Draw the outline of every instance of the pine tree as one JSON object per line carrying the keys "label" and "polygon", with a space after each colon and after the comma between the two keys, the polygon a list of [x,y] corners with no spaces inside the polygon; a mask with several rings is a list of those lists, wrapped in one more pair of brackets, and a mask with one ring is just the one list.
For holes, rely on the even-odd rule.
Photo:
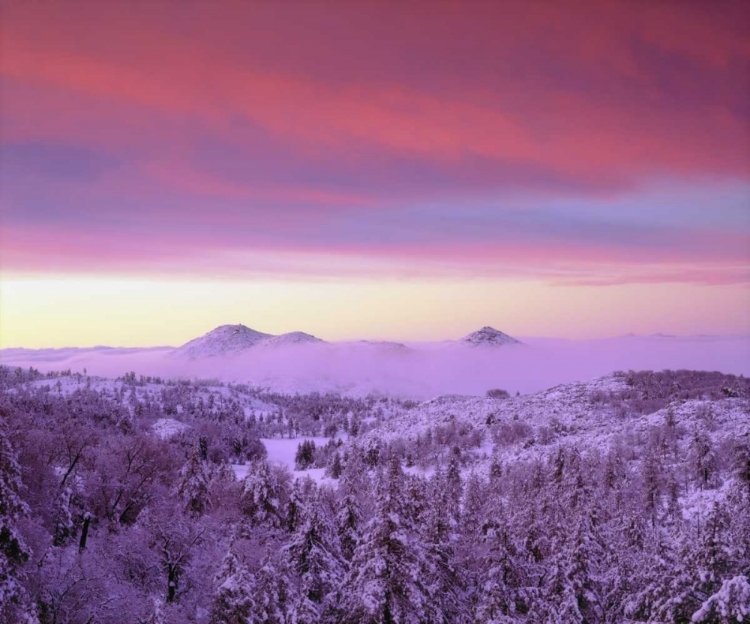
{"label": "pine tree", "polygon": [[386,474],[381,475],[377,491],[375,515],[369,522],[357,547],[343,589],[342,621],[366,624],[441,622],[445,621],[440,611],[434,588],[431,584],[432,570],[428,560],[428,554],[416,528],[404,512],[406,508],[403,491],[404,476],[397,461],[391,461]]}
{"label": "pine tree", "polygon": [[520,590],[523,583],[521,576],[522,567],[518,550],[510,533],[508,525],[501,507],[498,507],[485,525],[482,540],[487,548],[487,553],[482,562],[483,573],[480,577],[479,582],[476,612],[476,620],[490,624],[509,624],[516,621],[519,605],[523,604],[523,594]]}
{"label": "pine tree", "polygon": [[489,473],[489,483],[490,489],[494,494],[500,495],[502,491],[504,470],[500,459],[497,455],[493,455]]}
{"label": "pine tree", "polygon": [[[427,497],[428,493],[425,479],[419,477],[415,475],[405,475],[403,486],[403,490],[405,506],[404,513],[407,520],[415,526],[421,526],[426,509]],[[441,471],[438,467],[437,471]]]}
{"label": "pine tree", "polygon": [[29,514],[29,508],[19,495],[23,488],[20,468],[17,462],[16,456],[4,431],[0,428],[0,614],[7,614],[10,621],[33,621],[36,617],[33,608],[28,604],[26,594],[22,582],[22,566],[30,557],[31,551],[19,533],[18,523],[21,518]]}
{"label": "pine tree", "polygon": [[691,616],[691,621],[697,623],[707,622],[709,623],[718,622],[722,624],[732,624],[736,622],[744,622],[750,614],[750,580],[747,574],[739,574],[723,582],[721,588],[705,600],[699,609]]}
{"label": "pine tree", "polygon": [[304,505],[301,486],[301,482],[298,478],[294,483],[290,494],[286,512],[286,528],[291,534],[297,530]]}
{"label": "pine tree", "polygon": [[692,469],[700,488],[703,489],[709,487],[713,484],[714,475],[716,468],[716,458],[711,439],[705,431],[696,429],[692,438],[689,451]]}
{"label": "pine tree", "polygon": [[75,525],[71,509],[72,492],[68,484],[61,491],[55,506],[54,517],[54,522],[53,545],[58,547],[66,545],[72,540],[75,535]]}
{"label": "pine tree", "polygon": [[541,624],[582,624],[586,621],[580,611],[573,586],[568,577],[566,568],[562,562],[558,559],[549,564],[549,569],[544,578],[544,583],[534,594],[526,621]]}
{"label": "pine tree", "polygon": [[643,603],[649,607],[652,619],[668,621],[688,621],[713,594],[720,591],[724,581],[729,579],[736,567],[733,563],[736,553],[727,530],[731,520],[725,506],[715,503],[703,526],[695,532],[690,530],[683,534],[672,556],[660,558],[664,563],[659,565],[643,597]]}
{"label": "pine tree", "polygon": [[255,460],[243,482],[243,490],[240,502],[242,510],[254,526],[264,525],[274,528],[282,527],[283,517],[281,506],[281,485],[265,460]]}
{"label": "pine tree", "polygon": [[252,597],[254,586],[253,578],[245,567],[238,560],[231,550],[225,557],[220,571],[217,577],[218,586],[215,593],[211,614],[211,624],[247,624],[255,607]]}
{"label": "pine tree", "polygon": [[661,476],[662,470],[658,459],[652,447],[648,447],[642,462],[641,469],[643,489],[643,509],[647,516],[650,520],[652,527],[656,527],[661,504]]}
{"label": "pine tree", "polygon": [[357,497],[353,494],[349,493],[344,496],[340,503],[336,519],[337,529],[340,542],[342,555],[346,561],[351,561],[355,550],[359,542],[362,523],[362,514]]}
{"label": "pine tree", "polygon": [[734,465],[734,471],[741,490],[742,490],[750,502],[750,431],[744,435],[742,439],[737,440],[735,444],[733,461]]}
{"label": "pine tree", "polygon": [[578,609],[586,621],[594,622],[603,620],[602,599],[604,594],[601,582],[601,578],[598,568],[604,561],[605,555],[596,526],[596,512],[581,513],[575,533],[567,549],[567,574],[577,601]]}
{"label": "pine tree", "polygon": [[289,572],[284,565],[276,565],[269,560],[266,560],[256,576],[252,597],[255,607],[248,622],[252,624],[286,624],[294,620],[289,617],[292,612],[298,596],[294,591],[289,576]]}
{"label": "pine tree", "polygon": [[437,471],[429,483],[429,495],[426,509],[423,515],[423,538],[426,546],[428,560],[432,568],[432,582],[443,618],[456,623],[467,610],[463,600],[463,580],[458,570],[456,558],[456,548],[458,524],[452,514],[446,512],[452,503],[451,498],[457,494],[451,491],[447,475],[443,475],[441,471]]}
{"label": "pine tree", "polygon": [[476,474],[472,473],[467,480],[464,496],[463,505],[463,511],[461,519],[461,532],[464,537],[470,540],[478,538],[480,530],[482,526],[486,508],[487,502],[485,498],[486,494],[482,485],[482,481]]}
{"label": "pine tree", "polygon": [[451,454],[446,475],[446,486],[448,495],[447,500],[448,507],[446,509],[451,515],[456,524],[460,521],[461,503],[464,488],[459,459],[460,451],[456,446]]}
{"label": "pine tree", "polygon": [[330,469],[330,476],[334,479],[339,479],[343,471],[340,453],[336,451]]}
{"label": "pine tree", "polygon": [[318,491],[314,489],[303,509],[298,526],[290,541],[283,549],[283,554],[288,564],[288,568],[294,572],[300,580],[299,589],[300,599],[296,607],[297,611],[309,614],[318,613],[324,603],[340,585],[345,572],[345,562],[341,554],[338,536],[331,519],[326,512]]}
{"label": "pine tree", "polygon": [[185,512],[195,517],[199,516],[210,510],[211,502],[209,489],[210,485],[210,477],[206,463],[201,461],[198,453],[193,453],[180,472],[180,482],[178,486],[177,493],[184,505]]}

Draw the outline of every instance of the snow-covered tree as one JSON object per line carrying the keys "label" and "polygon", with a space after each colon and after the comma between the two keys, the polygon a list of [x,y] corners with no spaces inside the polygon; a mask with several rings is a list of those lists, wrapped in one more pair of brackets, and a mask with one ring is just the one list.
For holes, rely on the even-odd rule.
{"label": "snow-covered tree", "polygon": [[60,493],[55,506],[54,517],[54,524],[53,545],[58,546],[63,546],[68,544],[75,534],[75,524],[71,507],[71,502],[73,497],[73,493],[70,486],[66,485]]}
{"label": "snow-covered tree", "polygon": [[282,486],[277,477],[265,460],[255,460],[243,482],[243,489],[240,502],[243,512],[250,520],[253,525],[265,525],[275,528],[280,528],[283,523]]}
{"label": "snow-covered tree", "polygon": [[183,502],[185,512],[197,517],[211,509],[210,486],[210,477],[208,464],[201,460],[198,453],[193,453],[180,472],[180,481],[177,491],[178,496]]}
{"label": "snow-covered tree", "polygon": [[451,499],[459,493],[451,490],[449,476],[437,471],[431,480],[428,489],[429,495],[425,512],[423,513],[422,534],[427,552],[427,561],[430,566],[432,587],[444,618],[452,622],[459,622],[468,612],[463,596],[463,580],[460,573],[456,556],[456,547],[458,540],[458,523],[456,517],[448,511],[452,505],[460,505]]}
{"label": "snow-covered tree", "polygon": [[691,467],[696,481],[701,489],[707,488],[713,485],[715,474],[717,460],[713,444],[710,437],[705,430],[700,429],[696,429],[691,440],[689,451]]}
{"label": "snow-covered tree", "polygon": [[698,610],[691,616],[691,621],[697,623],[707,622],[723,624],[732,624],[746,621],[750,613],[750,579],[747,574],[739,574],[723,582],[720,588],[706,599]]}
{"label": "snow-covered tree", "polygon": [[464,486],[461,474],[461,467],[459,459],[460,450],[456,447],[451,454],[447,469],[445,486],[447,490],[447,497],[446,501],[448,505],[446,509],[451,515],[456,524],[460,521],[461,504]]}
{"label": "snow-covered tree", "polygon": [[20,468],[14,451],[3,429],[0,427],[0,614],[9,614],[9,622],[18,617],[17,622],[32,621],[36,617],[34,610],[29,604],[23,584],[22,566],[29,559],[31,552],[20,533],[18,523],[21,518],[29,514],[29,508],[21,497],[23,487]]}
{"label": "snow-covered tree", "polygon": [[286,559],[288,568],[294,572],[299,579],[299,594],[301,599],[296,608],[307,613],[317,613],[322,606],[340,586],[345,572],[345,562],[341,553],[338,533],[322,502],[318,491],[314,490],[301,511],[300,521],[290,540],[283,548],[283,555]]}
{"label": "snow-covered tree", "polygon": [[509,624],[519,617],[519,607],[523,607],[525,597],[523,591],[524,580],[520,554],[511,534],[502,510],[496,509],[490,522],[485,524],[482,540],[488,549],[482,563],[483,571],[479,578],[477,593],[476,620],[490,624]]}
{"label": "snow-covered tree", "polygon": [[301,520],[304,508],[304,502],[302,490],[301,480],[298,479],[293,483],[286,509],[286,530],[293,534],[296,531]]}
{"label": "snow-covered tree", "polygon": [[211,613],[211,624],[246,624],[250,619],[251,615],[255,608],[255,604],[252,597],[254,586],[254,579],[247,569],[237,558],[230,550],[225,557],[217,577],[218,586],[215,592]]}
{"label": "snow-covered tree", "polygon": [[530,603],[530,608],[527,615],[527,621],[542,624],[582,624],[586,621],[580,610],[573,585],[568,576],[568,572],[564,563],[558,558],[549,563],[542,585],[533,593]]}
{"label": "snow-covered tree", "polygon": [[348,493],[340,501],[336,518],[336,523],[338,532],[342,555],[346,561],[351,561],[352,557],[360,539],[363,519],[361,509],[357,497],[352,493]]}
{"label": "snow-covered tree", "polygon": [[375,514],[368,524],[355,551],[350,570],[343,587],[342,616],[341,621],[368,624],[439,622],[445,621],[439,607],[426,548],[417,529],[404,513],[407,506],[403,492],[404,475],[397,461],[391,461],[386,472],[381,475],[377,493]]}
{"label": "snow-covered tree", "polygon": [[252,624],[285,624],[294,621],[290,616],[293,612],[297,597],[289,577],[289,571],[281,561],[278,565],[267,559],[255,577],[255,582],[252,597],[255,607],[248,622]]}
{"label": "snow-covered tree", "polygon": [[460,526],[462,535],[468,539],[473,539],[479,536],[479,533],[483,523],[487,505],[486,497],[487,493],[479,476],[472,473],[467,480],[466,487],[464,492],[463,509]]}

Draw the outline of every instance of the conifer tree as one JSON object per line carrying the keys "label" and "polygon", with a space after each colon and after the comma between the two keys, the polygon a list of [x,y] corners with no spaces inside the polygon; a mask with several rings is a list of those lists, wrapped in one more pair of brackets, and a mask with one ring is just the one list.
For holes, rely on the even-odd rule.
{"label": "conifer tree", "polygon": [[519,616],[518,607],[525,604],[523,592],[521,590],[523,584],[521,560],[502,509],[498,508],[485,525],[482,539],[487,548],[487,553],[482,563],[483,571],[479,579],[477,606],[475,614],[478,621],[496,624],[511,624]]}
{"label": "conifer tree", "polygon": [[70,486],[66,485],[61,491],[55,506],[54,523],[53,545],[58,546],[63,546],[69,543],[74,536],[75,532],[75,525],[71,509],[71,500],[73,495]]}
{"label": "conifer tree", "polygon": [[244,624],[248,622],[255,607],[252,597],[254,582],[252,577],[244,565],[240,563],[235,555],[230,551],[225,557],[217,577],[218,586],[214,598],[211,614],[211,624]]}
{"label": "conifer tree", "polygon": [[345,572],[345,563],[341,554],[338,535],[317,490],[314,490],[303,508],[297,528],[290,541],[282,550],[289,567],[299,579],[299,601],[295,609],[308,614],[318,613],[324,603],[340,585]]}
{"label": "conifer tree", "polygon": [[255,605],[250,622],[252,624],[286,624],[291,621],[290,616],[293,612],[297,600],[297,596],[293,588],[289,575],[289,571],[283,563],[275,565],[270,559],[266,559],[263,565],[255,577],[255,583],[252,594],[252,599]]}
{"label": "conifer tree", "polygon": [[28,603],[26,594],[22,582],[23,578],[22,567],[31,555],[31,551],[21,536],[18,527],[19,520],[29,514],[29,508],[20,495],[23,488],[20,468],[17,462],[16,456],[4,431],[0,427],[0,614],[8,614],[9,622],[16,618],[18,622],[33,621],[36,617],[34,610]]}
{"label": "conifer tree", "polygon": [[342,555],[346,561],[351,561],[352,557],[361,537],[362,519],[362,514],[357,497],[351,493],[347,493],[341,501],[336,518],[336,522],[341,548]]}
{"label": "conifer tree", "polygon": [[456,549],[458,525],[456,519],[448,512],[455,492],[451,492],[448,481],[448,475],[443,475],[441,471],[437,471],[429,483],[429,494],[423,522],[423,535],[429,561],[432,571],[432,580],[441,611],[448,621],[457,622],[466,614],[466,606],[463,597],[463,580],[459,572],[456,557]]}
{"label": "conifer tree", "polygon": [[281,494],[281,485],[265,460],[255,460],[243,482],[243,489],[240,502],[243,511],[253,525],[264,525],[274,528],[281,528],[283,521]]}
{"label": "conifer tree", "polygon": [[195,517],[199,516],[210,510],[211,502],[209,489],[210,485],[210,477],[206,463],[201,461],[198,453],[193,453],[180,472],[180,481],[177,492],[184,505],[185,512]]}
{"label": "conifer tree", "polygon": [[462,499],[464,486],[461,474],[461,468],[459,460],[460,449],[456,447],[451,454],[446,475],[446,486],[448,495],[447,500],[448,507],[446,509],[451,515],[455,523],[458,524],[460,517]]}
{"label": "conifer tree", "polygon": [[696,480],[701,489],[710,487],[713,483],[716,464],[716,457],[710,437],[704,430],[696,429],[692,438],[689,451],[692,469]]}
{"label": "conifer tree", "polygon": [[380,478],[377,491],[375,514],[368,524],[357,547],[343,588],[342,621],[365,624],[441,622],[445,621],[438,604],[427,552],[416,528],[405,513],[406,507],[403,490],[404,475],[397,460],[392,460],[387,470]]}

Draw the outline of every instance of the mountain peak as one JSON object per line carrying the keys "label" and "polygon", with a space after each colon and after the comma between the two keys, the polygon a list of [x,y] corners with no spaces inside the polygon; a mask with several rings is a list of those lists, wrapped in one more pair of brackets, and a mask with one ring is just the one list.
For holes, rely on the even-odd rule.
{"label": "mountain peak", "polygon": [[188,342],[177,349],[172,353],[177,356],[193,358],[235,354],[240,352],[271,336],[272,335],[254,330],[242,324],[232,325],[228,324],[219,326],[202,336]]}
{"label": "mountain peak", "polygon": [[312,335],[299,331],[276,335],[260,332],[241,324],[228,324],[219,326],[202,336],[188,342],[172,352],[173,356],[195,359],[207,357],[235,355],[257,346],[268,347],[278,347],[308,344],[323,343],[324,341]]}
{"label": "mountain peak", "polygon": [[460,342],[466,343],[475,346],[496,346],[518,344],[522,344],[518,340],[504,333],[489,326],[485,326],[480,329],[467,335],[460,339]]}

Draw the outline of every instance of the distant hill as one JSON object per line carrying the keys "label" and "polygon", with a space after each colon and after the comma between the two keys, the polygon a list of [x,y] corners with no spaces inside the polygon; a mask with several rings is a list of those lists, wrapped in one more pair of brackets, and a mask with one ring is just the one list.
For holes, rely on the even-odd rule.
{"label": "distant hill", "polygon": [[522,344],[520,341],[504,333],[489,326],[486,326],[461,338],[459,342],[474,346],[496,346],[515,345]]}

